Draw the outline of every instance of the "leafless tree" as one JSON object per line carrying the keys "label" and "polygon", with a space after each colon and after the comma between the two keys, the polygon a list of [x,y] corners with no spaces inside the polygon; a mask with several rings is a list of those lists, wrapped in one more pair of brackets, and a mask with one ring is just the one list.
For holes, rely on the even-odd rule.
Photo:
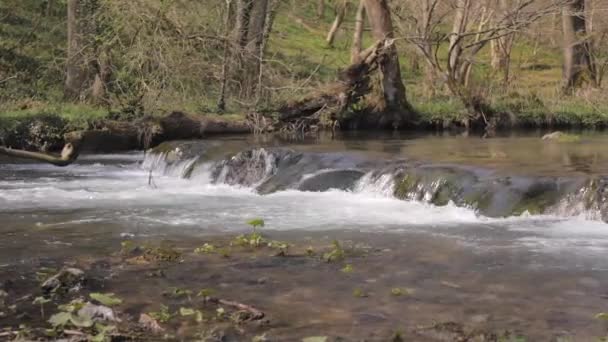
{"label": "leafless tree", "polygon": [[[380,63],[380,69],[382,76],[383,101],[381,101],[379,108],[375,108],[380,112],[389,113],[393,115],[392,121],[394,125],[398,125],[403,121],[407,121],[411,119],[413,114],[413,110],[406,97],[406,90],[402,80],[398,53],[395,44],[391,44],[386,56]],[[372,30],[373,38],[379,41],[386,40],[390,40],[394,38],[394,34],[390,8],[386,0],[365,0],[365,8]]]}
{"label": "leafless tree", "polygon": [[336,16],[332,24],[326,38],[327,45],[332,47],[337,33],[339,29],[342,24],[347,11],[348,1],[346,0],[341,0],[336,6]]}
{"label": "leafless tree", "polygon": [[360,0],[357,10],[355,18],[355,25],[353,35],[353,41],[351,51],[351,63],[355,63],[359,57],[362,47],[362,38],[364,29],[365,21],[365,0]]}
{"label": "leafless tree", "polygon": [[[477,61],[477,56],[482,49],[492,42],[513,35],[545,16],[560,10],[566,0],[554,0],[547,2],[543,2],[535,0],[523,0],[515,4],[498,16],[487,1],[463,0],[430,0],[425,2],[421,12],[417,16],[410,14],[401,15],[403,19],[413,23],[416,28],[414,35],[407,35],[403,38],[415,45],[435,74],[440,75],[452,94],[460,98],[471,114],[471,118],[475,123],[491,128],[494,124],[492,116],[492,110],[481,93],[475,91],[469,81],[472,70]],[[447,34],[443,29],[450,19],[452,23],[452,29]],[[447,46],[447,56],[440,54],[440,48]]]}
{"label": "leafless tree", "polygon": [[585,0],[570,0],[564,5],[562,15],[564,42],[563,87],[564,93],[570,93],[577,87],[581,86],[584,82],[588,82],[595,86],[596,84],[596,70],[592,59],[591,46],[587,32],[585,5]]}

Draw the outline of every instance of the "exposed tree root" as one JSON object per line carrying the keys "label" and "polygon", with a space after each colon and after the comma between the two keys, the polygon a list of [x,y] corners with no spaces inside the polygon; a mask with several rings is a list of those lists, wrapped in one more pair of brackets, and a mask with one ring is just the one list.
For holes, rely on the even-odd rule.
{"label": "exposed tree root", "polygon": [[273,112],[278,113],[274,123],[263,122],[267,127],[257,127],[263,120],[251,120],[256,132],[273,129],[286,133],[303,133],[314,131],[321,125],[335,127],[342,114],[351,106],[358,103],[360,99],[371,91],[370,76],[379,66],[383,58],[386,58],[395,40],[389,39],[379,41],[361,53],[358,59],[338,75],[338,80],[322,90],[306,96],[304,99],[284,104]]}

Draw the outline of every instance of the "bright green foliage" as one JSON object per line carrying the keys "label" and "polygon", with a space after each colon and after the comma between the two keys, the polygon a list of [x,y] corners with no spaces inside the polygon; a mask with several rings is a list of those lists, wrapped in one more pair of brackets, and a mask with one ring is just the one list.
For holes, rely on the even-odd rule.
{"label": "bright green foliage", "polygon": [[148,315],[156,320],[161,323],[165,323],[175,316],[175,314],[173,314],[169,311],[169,307],[161,304],[161,307],[159,311],[155,312],[149,312]]}
{"label": "bright green foliage", "polygon": [[203,288],[198,292],[197,297],[208,297],[212,295],[215,291],[212,289],[207,288]]}
{"label": "bright green foliage", "polygon": [[352,265],[348,264],[344,266],[341,270],[341,272],[346,273],[350,273],[354,272],[354,269]]}
{"label": "bright green foliage", "polygon": [[405,288],[400,288],[396,287],[391,289],[391,295],[396,296],[406,296],[411,295],[413,291],[409,289]]}
{"label": "bright green foliage", "polygon": [[113,293],[104,293],[106,294],[98,293],[90,293],[90,298],[98,302],[103,305],[108,306],[114,306],[118,305],[122,303],[122,300],[114,295]]}
{"label": "bright green foliage", "polygon": [[608,321],[608,313],[601,312],[603,313],[599,313],[595,315],[595,318],[598,319],[606,321]]}
{"label": "bright green foliage", "polygon": [[333,248],[332,250],[328,252],[323,255],[323,260],[329,263],[329,262],[333,262],[341,260],[343,260],[345,256],[345,253],[340,244],[337,240],[334,240],[332,244]]}
{"label": "bright green foliage", "polygon": [[250,220],[246,223],[249,225],[255,230],[260,227],[264,227],[265,223],[263,219],[259,218],[254,219]]}

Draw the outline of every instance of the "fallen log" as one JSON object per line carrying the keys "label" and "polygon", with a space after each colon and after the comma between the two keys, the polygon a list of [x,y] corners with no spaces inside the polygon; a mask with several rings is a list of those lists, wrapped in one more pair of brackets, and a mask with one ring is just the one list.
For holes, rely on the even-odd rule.
{"label": "fallen log", "polygon": [[[278,117],[272,124],[266,124],[282,131],[296,133],[311,130],[321,124],[336,125],[341,114],[351,106],[355,104],[372,90],[370,82],[372,73],[377,70],[383,59],[387,57],[394,43],[392,39],[380,40],[361,53],[356,61],[338,75],[338,80],[321,90],[308,95],[304,99],[287,103],[272,112]],[[254,126],[262,120],[249,116]],[[264,127],[254,127],[258,131],[263,131]]]}
{"label": "fallen log", "polygon": [[39,161],[62,167],[72,164],[77,159],[79,152],[79,146],[71,143],[66,143],[60,155],[56,155],[39,152],[34,152],[4,147],[0,147],[0,154],[18,158]]}

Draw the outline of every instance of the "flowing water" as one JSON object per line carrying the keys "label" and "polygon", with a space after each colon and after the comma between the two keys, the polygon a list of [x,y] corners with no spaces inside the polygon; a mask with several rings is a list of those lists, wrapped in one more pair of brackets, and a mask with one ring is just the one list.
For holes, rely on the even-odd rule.
{"label": "flowing water", "polygon": [[[406,308],[394,303],[377,303],[386,310],[382,316],[395,314],[398,322],[402,312],[430,319],[451,310],[460,314],[445,318],[456,319],[482,312],[502,317],[498,327],[511,324],[533,332],[564,329],[566,334],[588,338],[602,333],[601,326],[595,325],[593,315],[608,307],[606,284],[608,277],[608,225],[602,221],[606,212],[603,176],[608,176],[608,135],[587,134],[577,143],[544,142],[537,136],[512,136],[486,140],[456,136],[408,136],[380,135],[346,135],[335,140],[327,137],[303,142],[262,141],[249,137],[233,137],[200,142],[174,143],[156,153],[133,153],[81,156],[78,162],[65,168],[6,160],[0,162],[0,273],[17,265],[40,265],[40,260],[66,259],[105,254],[123,239],[166,239],[183,240],[240,233],[247,229],[245,221],[259,216],[265,220],[264,232],[295,241],[335,238],[354,240],[397,251],[394,256],[359,266],[383,269],[381,280],[388,276],[431,289],[424,279],[449,280],[470,289],[467,298],[449,292],[457,285],[437,288]],[[513,321],[527,316],[540,322],[532,328]],[[356,319],[349,315],[331,318],[342,324]],[[317,299],[328,300],[337,293],[329,290]],[[347,306],[342,313],[364,310]],[[530,197],[543,205],[530,205]],[[500,287],[500,294],[486,292]],[[540,332],[538,336],[555,336]]]}

